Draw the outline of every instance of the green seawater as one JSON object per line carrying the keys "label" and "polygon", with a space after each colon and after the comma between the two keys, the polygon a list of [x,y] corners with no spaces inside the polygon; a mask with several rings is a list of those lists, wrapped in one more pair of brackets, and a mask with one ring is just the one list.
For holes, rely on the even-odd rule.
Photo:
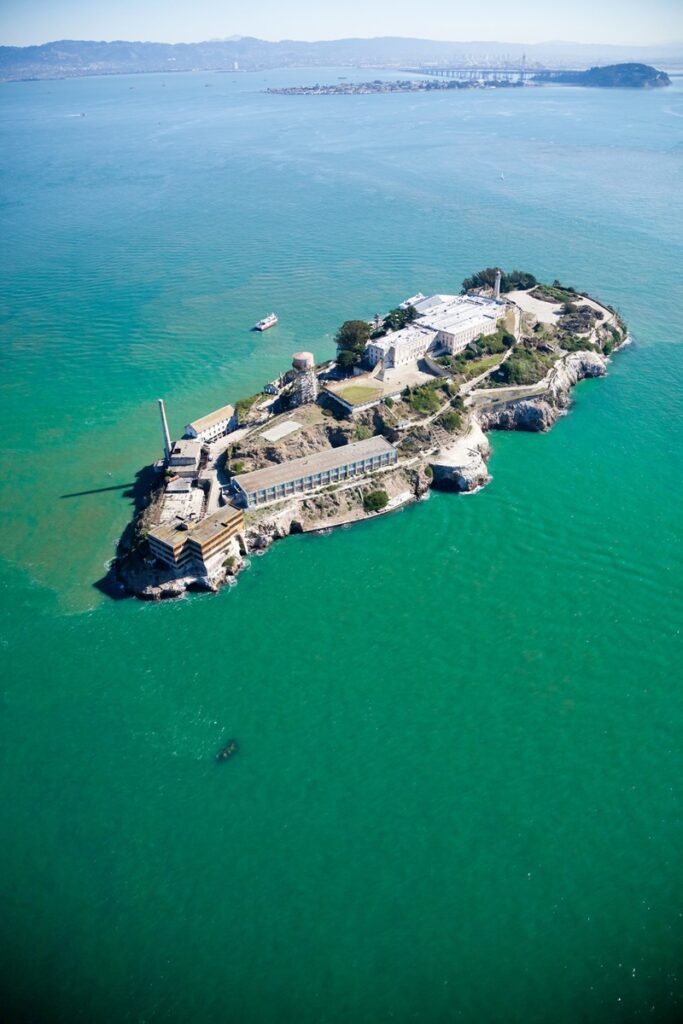
{"label": "green seawater", "polygon": [[[47,1022],[295,1022],[299,1024],[670,1021],[683,1015],[682,620],[683,84],[651,93],[551,88],[490,93],[301,98],[264,95],[264,86],[334,79],[345,70],[259,74],[143,76],[3,85],[0,96],[2,490],[0,643],[2,651],[0,913],[2,1006],[7,1020]],[[453,290],[473,269],[497,264],[563,280],[618,306],[629,323],[633,343],[613,359],[608,378],[579,384],[571,413],[547,435],[493,435],[492,484],[474,496],[437,495],[403,512],[322,537],[292,537],[257,559],[231,590],[157,606],[106,598],[97,587],[130,514],[135,473],[161,454],[156,396],[164,396],[175,433],[188,419],[261,387],[302,347],[327,357],[340,321],[384,310],[417,290]],[[213,757],[228,737],[238,738],[240,754],[222,766]],[[273,308],[281,324],[261,337],[248,327]]]}

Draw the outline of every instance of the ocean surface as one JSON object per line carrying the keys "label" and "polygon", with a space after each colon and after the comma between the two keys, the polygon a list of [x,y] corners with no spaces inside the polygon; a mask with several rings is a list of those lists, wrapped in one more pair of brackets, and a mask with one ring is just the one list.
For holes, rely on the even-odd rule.
{"label": "ocean surface", "polygon": [[[312,83],[354,73],[332,71],[159,75],[9,84],[0,87],[0,312],[2,443],[0,790],[1,1006],[12,1022],[289,1022],[293,1024],[671,1022],[683,1017],[683,676],[682,668],[683,80],[654,94],[566,89],[303,98],[265,95],[265,85]],[[324,537],[293,537],[256,559],[235,588],[158,606],[108,598],[97,588],[128,519],[136,474],[162,452],[156,398],[163,395],[176,435],[187,420],[263,386],[301,347],[329,357],[339,322],[385,310],[416,291],[457,291],[464,276],[486,265],[523,269],[585,289],[622,310],[633,343],[613,359],[608,378],[579,384],[571,412],[547,436],[493,434],[492,484],[475,496],[436,495],[409,510]],[[222,766],[213,757],[228,737],[238,738],[240,754]],[[248,328],[273,308],[281,325],[261,337]]]}

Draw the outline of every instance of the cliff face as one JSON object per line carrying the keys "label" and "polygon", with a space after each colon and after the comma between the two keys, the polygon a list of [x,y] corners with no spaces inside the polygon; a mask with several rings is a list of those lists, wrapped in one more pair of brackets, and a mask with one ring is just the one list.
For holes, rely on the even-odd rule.
{"label": "cliff face", "polygon": [[581,379],[605,375],[607,362],[605,357],[593,351],[575,352],[561,361],[549,374],[547,390],[537,397],[513,400],[482,410],[478,415],[483,430],[515,430],[537,432],[549,430],[570,404],[570,390]]}
{"label": "cliff face", "polygon": [[488,440],[477,420],[473,420],[466,434],[438,452],[431,462],[434,486],[440,489],[464,492],[472,492],[487,484],[491,478],[485,461],[490,457],[491,448]]}

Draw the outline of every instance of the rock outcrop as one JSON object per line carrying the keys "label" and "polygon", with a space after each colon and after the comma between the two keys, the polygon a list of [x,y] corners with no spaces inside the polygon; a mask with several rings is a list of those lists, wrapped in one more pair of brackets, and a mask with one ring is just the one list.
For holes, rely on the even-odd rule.
{"label": "rock outcrop", "polygon": [[462,492],[471,492],[487,484],[491,480],[486,463],[491,451],[489,442],[478,421],[473,419],[466,434],[438,452],[430,462],[433,475],[433,485],[437,488]]}
{"label": "rock outcrop", "polygon": [[571,388],[581,379],[606,375],[606,357],[592,351],[579,351],[571,354],[561,360],[549,373],[546,388],[540,396],[509,400],[482,410],[478,414],[483,430],[513,430],[537,432],[547,431],[569,407]]}

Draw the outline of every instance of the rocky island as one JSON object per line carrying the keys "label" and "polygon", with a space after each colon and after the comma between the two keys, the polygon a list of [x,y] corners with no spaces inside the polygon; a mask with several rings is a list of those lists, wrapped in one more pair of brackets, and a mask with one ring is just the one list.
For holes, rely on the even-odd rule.
{"label": "rocky island", "polygon": [[291,368],[257,394],[189,423],[181,440],[172,443],[160,399],[165,450],[138,499],[135,517],[120,542],[109,579],[118,591],[149,600],[181,596],[186,590],[215,590],[234,581],[253,555],[263,553],[273,541],[293,533],[316,532],[382,515],[427,497],[431,488],[471,493],[488,483],[489,432],[497,430],[546,431],[569,409],[571,387],[583,378],[605,375],[609,357],[627,341],[626,326],[615,309],[558,282],[542,285],[529,273],[486,268],[464,281],[460,294],[413,295],[383,316],[346,322],[338,329],[336,358],[317,365],[309,352],[295,353]]}

